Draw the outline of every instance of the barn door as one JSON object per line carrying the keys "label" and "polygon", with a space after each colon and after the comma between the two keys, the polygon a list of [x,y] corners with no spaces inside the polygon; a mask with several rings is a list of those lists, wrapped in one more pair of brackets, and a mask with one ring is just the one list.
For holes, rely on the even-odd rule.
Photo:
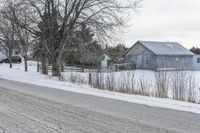
{"label": "barn door", "polygon": [[142,55],[138,55],[137,58],[137,67],[140,67],[138,68],[142,67],[143,62]]}
{"label": "barn door", "polygon": [[148,67],[149,67],[149,56],[147,55],[138,55],[137,60],[137,67],[145,69]]}

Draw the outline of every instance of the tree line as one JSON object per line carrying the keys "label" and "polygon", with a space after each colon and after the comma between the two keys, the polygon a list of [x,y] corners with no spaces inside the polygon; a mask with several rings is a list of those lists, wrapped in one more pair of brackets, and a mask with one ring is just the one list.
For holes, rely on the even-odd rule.
{"label": "tree line", "polygon": [[[75,61],[80,64],[88,64],[95,65],[99,54],[101,53],[102,45],[107,43],[113,40],[116,33],[126,26],[127,16],[127,11],[133,11],[142,0],[128,0],[124,1],[112,0],[2,0],[3,5],[0,11],[0,39],[4,45],[3,47],[8,50],[10,63],[10,67],[12,67],[12,54],[15,47],[19,48],[25,63],[25,71],[28,71],[27,61],[29,52],[32,51],[35,59],[41,62],[43,75],[48,73],[47,64],[52,64],[52,76],[60,76],[61,72],[61,67],[66,61],[69,63]],[[94,59],[94,62],[90,61]]]}

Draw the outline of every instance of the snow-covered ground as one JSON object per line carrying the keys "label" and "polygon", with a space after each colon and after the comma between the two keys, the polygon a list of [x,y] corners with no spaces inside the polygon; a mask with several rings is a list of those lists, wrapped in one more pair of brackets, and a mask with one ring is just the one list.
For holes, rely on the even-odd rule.
{"label": "snow-covered ground", "polygon": [[[159,107],[164,108],[177,110],[191,112],[200,114],[200,105],[186,102],[171,100],[173,99],[165,99],[150,97],[133,95],[107,91],[105,90],[99,90],[91,87],[87,85],[76,84],[64,81],[59,81],[57,78],[49,76],[42,75],[36,72],[36,68],[37,66],[36,62],[29,62],[29,72],[24,72],[24,65],[22,64],[15,64],[12,69],[9,68],[7,64],[0,64],[0,78],[26,83],[54,88],[72,92],[86,94],[101,97],[119,100],[135,103],[142,104],[155,107]],[[152,84],[154,84],[152,80],[153,80],[152,76],[153,72],[149,71],[144,71],[140,70],[135,73],[136,77],[146,77],[148,80],[149,78],[148,82],[152,82]],[[199,72],[195,72],[196,79],[198,76]],[[82,75],[85,76],[85,74]]]}
{"label": "snow-covered ground", "polygon": [[[169,98],[173,99],[173,98],[178,100],[185,101],[200,103],[200,71],[161,71],[157,72],[145,70],[137,70],[133,71],[127,71],[100,73],[95,73],[91,72],[92,75],[90,79],[91,79],[90,84],[92,84],[96,89],[96,83],[100,84],[99,88],[103,90],[109,90],[117,92],[121,92],[130,94],[134,94],[145,95],[155,97],[161,97],[162,90],[164,90],[165,94]],[[74,82],[79,83],[89,84],[89,72],[83,72],[85,73],[77,72],[66,72],[62,74],[65,81],[70,81]]]}

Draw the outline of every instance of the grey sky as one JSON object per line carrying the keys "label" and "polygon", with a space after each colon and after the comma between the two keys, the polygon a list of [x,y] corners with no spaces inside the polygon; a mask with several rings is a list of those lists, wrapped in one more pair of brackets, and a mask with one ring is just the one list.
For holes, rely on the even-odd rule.
{"label": "grey sky", "polygon": [[126,43],[128,47],[134,44],[137,40],[141,40],[164,41],[175,41],[180,43],[184,45],[185,47],[190,48],[193,46],[199,46],[200,48],[200,0],[145,0],[142,4],[142,8],[138,9],[138,13],[130,15],[131,20],[130,21],[132,25],[127,29],[127,33],[123,34],[122,41]]}

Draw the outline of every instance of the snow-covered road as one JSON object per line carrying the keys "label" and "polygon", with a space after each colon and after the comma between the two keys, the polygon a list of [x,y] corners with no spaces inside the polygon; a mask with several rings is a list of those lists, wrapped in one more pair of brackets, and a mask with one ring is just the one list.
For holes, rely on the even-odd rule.
{"label": "snow-covered road", "polygon": [[45,100],[24,95],[16,92],[12,92],[4,89],[0,89],[0,105],[1,103],[0,110],[0,128],[3,133],[80,133],[88,132],[93,133],[97,133],[97,132],[101,133],[106,132],[104,133],[130,132],[139,131],[144,132],[148,130],[155,133],[156,129],[154,128],[139,124],[129,120],[110,116],[94,112],[84,109],[67,105],[61,104],[56,103]]}
{"label": "snow-covered road", "polygon": [[169,132],[192,133],[199,133],[200,129],[200,115],[196,114],[172,110],[163,109],[121,101],[88,95],[75,93],[56,89],[11,81],[3,79],[0,79],[0,132],[11,133],[15,132],[24,133],[30,132],[36,133],[40,132],[49,133],[53,132],[58,133],[77,133],[81,132],[102,133],[106,132],[113,133],[132,133],[136,132],[143,133]]}

